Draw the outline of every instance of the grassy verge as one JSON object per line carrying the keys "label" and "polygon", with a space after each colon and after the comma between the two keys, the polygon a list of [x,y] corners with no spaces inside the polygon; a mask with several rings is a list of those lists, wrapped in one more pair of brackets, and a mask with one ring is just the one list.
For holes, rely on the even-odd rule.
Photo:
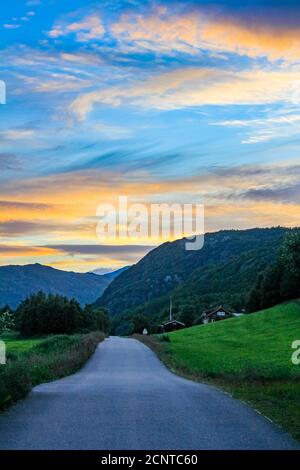
{"label": "grassy verge", "polygon": [[31,338],[21,338],[19,333],[13,332],[0,335],[0,340],[4,341],[6,346],[6,350],[9,358],[14,358],[18,355],[29,350],[47,340],[47,337]]}
{"label": "grassy verge", "polygon": [[95,350],[98,343],[104,339],[104,335],[98,331],[90,334],[79,335],[59,335],[46,338],[20,339],[12,335],[0,336],[0,339],[4,340],[7,345],[7,365],[0,365],[0,409],[3,409],[20,399],[25,397],[28,392],[36,385],[45,382],[54,380],[73,373],[82,367],[82,366]]}
{"label": "grassy verge", "polygon": [[137,338],[153,349],[164,363],[173,371],[188,378],[213,384],[229,392],[235,397],[245,401],[271,419],[297,439],[300,440],[300,366],[293,365],[291,359],[292,352],[291,345],[295,339],[300,339],[300,302],[291,302],[258,313],[209,325],[198,326],[171,333],[165,336],[149,337],[138,336]]}

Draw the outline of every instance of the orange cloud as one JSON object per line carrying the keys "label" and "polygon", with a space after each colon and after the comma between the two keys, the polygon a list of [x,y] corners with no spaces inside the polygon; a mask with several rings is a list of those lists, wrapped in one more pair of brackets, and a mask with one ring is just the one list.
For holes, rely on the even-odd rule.
{"label": "orange cloud", "polygon": [[246,24],[233,17],[224,17],[212,12],[194,11],[192,13],[178,16],[173,14],[167,8],[158,8],[151,14],[147,16],[133,13],[127,13],[121,16],[120,20],[111,26],[111,30],[114,36],[120,40],[134,43],[137,47],[159,51],[166,50],[176,50],[193,53],[198,49],[210,50],[214,52],[235,53],[252,57],[266,56],[271,60],[283,59],[288,60],[298,60],[300,49],[300,27],[287,28],[251,23]]}
{"label": "orange cloud", "polygon": [[84,120],[96,104],[102,104],[116,106],[126,103],[145,108],[168,109],[178,109],[186,107],[209,105],[248,105],[265,104],[279,102],[291,102],[293,98],[293,93],[300,80],[300,68],[289,70],[266,70],[257,68],[245,71],[230,71],[207,68],[197,68],[183,68],[155,75],[142,83],[138,81],[126,87],[110,87],[79,95],[70,106],[71,111],[76,115],[79,120]]}
{"label": "orange cloud", "polygon": [[[134,262],[141,256],[137,252],[129,259],[125,252],[122,256],[117,250],[109,254],[93,252],[73,252],[59,249],[59,245],[64,246],[96,245],[101,243],[96,234],[96,208],[101,203],[117,203],[117,195],[129,195],[129,202],[141,202],[148,205],[156,202],[205,203],[205,231],[211,231],[227,228],[246,228],[256,226],[270,226],[275,225],[298,226],[300,211],[299,186],[300,165],[295,161],[290,160],[271,165],[242,166],[216,169],[190,177],[167,181],[152,181],[150,175],[143,173],[135,175],[136,181],[129,182],[126,175],[107,173],[98,171],[62,174],[28,181],[20,181],[19,185],[10,187],[8,183],[3,184],[0,206],[5,209],[4,215],[1,209],[0,232],[2,227],[0,254],[3,264],[7,264],[10,258],[19,263],[37,261],[58,266],[72,267],[72,269],[84,270],[85,261],[92,267],[107,265],[117,266]],[[129,244],[133,241],[124,238],[118,244]],[[10,235],[10,230],[15,230],[14,244]],[[134,241],[143,245],[147,244],[147,240]]]}
{"label": "orange cloud", "polygon": [[46,247],[39,247],[22,245],[0,244],[0,256],[5,258],[24,257],[32,256],[35,257],[42,257],[50,255],[53,255],[54,250],[50,248]]}

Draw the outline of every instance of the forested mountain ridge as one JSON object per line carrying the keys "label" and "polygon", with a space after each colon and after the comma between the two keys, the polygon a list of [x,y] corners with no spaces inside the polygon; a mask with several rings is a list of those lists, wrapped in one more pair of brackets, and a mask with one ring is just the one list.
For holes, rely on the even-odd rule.
{"label": "forested mountain ridge", "polygon": [[6,304],[12,308],[16,308],[20,302],[31,294],[41,291],[48,293],[64,295],[70,299],[75,298],[81,305],[94,302],[107,286],[111,280],[97,274],[68,272],[37,264],[32,264],[23,266],[12,265],[0,267],[0,307]]}
{"label": "forested mountain ridge", "polygon": [[258,273],[274,262],[279,248],[288,229],[280,227],[273,228],[257,228],[246,230],[226,230],[206,234],[204,246],[200,251],[185,251],[185,239],[165,243],[150,252],[139,262],[121,274],[108,286],[96,305],[107,306],[112,316],[120,315],[131,310],[149,315],[162,316],[167,309],[168,297],[171,292],[174,297],[175,312],[181,310],[186,306],[200,311],[204,307],[218,303],[230,304],[234,309],[241,309],[245,303],[245,298],[254,283]]}

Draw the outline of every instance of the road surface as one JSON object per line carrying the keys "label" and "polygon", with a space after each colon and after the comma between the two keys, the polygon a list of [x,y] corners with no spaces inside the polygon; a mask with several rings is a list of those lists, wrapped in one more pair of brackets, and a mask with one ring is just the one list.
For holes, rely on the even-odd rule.
{"label": "road surface", "polygon": [[210,386],[195,383],[174,375],[161,363],[150,349],[134,339],[112,337],[99,345],[94,355],[78,373],[63,379],[36,387],[27,398],[0,416],[0,449],[53,449],[144,450],[235,449],[288,449],[299,448],[295,442],[266,419],[247,406]]}

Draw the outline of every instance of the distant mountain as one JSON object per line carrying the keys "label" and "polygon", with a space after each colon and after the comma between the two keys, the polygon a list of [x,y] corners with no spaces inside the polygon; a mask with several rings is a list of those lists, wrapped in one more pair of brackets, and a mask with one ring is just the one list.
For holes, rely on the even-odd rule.
{"label": "distant mountain", "polygon": [[125,266],[117,270],[106,273],[103,273],[102,270],[104,268],[95,269],[97,270],[92,271],[92,273],[103,276],[105,278],[110,280],[111,281],[118,276],[123,272],[130,268],[132,266]]}
{"label": "distant mountain", "polygon": [[256,279],[258,273],[267,266],[274,262],[278,249],[282,242],[284,234],[289,229],[279,228],[262,229],[258,228],[243,231],[235,230],[227,230],[206,234],[204,246],[200,251],[185,251],[185,238],[174,242],[165,243],[150,252],[138,263],[119,275],[107,288],[96,304],[108,307],[112,316],[117,316],[129,311],[139,311],[151,316],[161,316],[168,311],[168,297],[171,292],[174,297],[174,309],[180,310],[187,306],[196,310],[196,314],[201,313],[202,309],[211,305],[224,303],[237,309],[241,309],[245,303],[246,296]]}
{"label": "distant mountain", "polygon": [[13,308],[17,308],[18,304],[30,294],[41,290],[46,293],[51,293],[63,295],[69,298],[74,298],[78,300],[81,305],[94,302],[101,294],[111,281],[109,278],[90,273],[80,273],[68,272],[37,264],[21,266],[13,265],[0,267],[0,306],[7,304]]}

